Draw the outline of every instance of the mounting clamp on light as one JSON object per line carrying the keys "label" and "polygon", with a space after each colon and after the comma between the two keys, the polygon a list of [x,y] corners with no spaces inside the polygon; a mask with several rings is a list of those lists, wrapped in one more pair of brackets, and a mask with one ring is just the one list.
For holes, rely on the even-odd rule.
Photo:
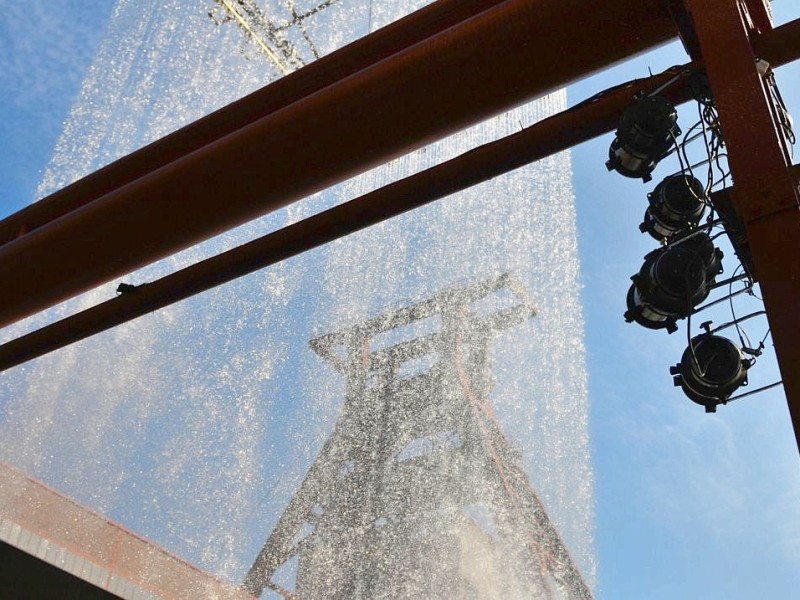
{"label": "mounting clamp on light", "polygon": [[615,138],[609,149],[609,159],[606,164],[608,170],[614,170],[626,177],[642,179],[646,182],[652,179],[650,175],[661,158],[666,155],[681,132],[677,124],[677,112],[673,104],[661,96],[656,95],[642,97],[623,111]]}
{"label": "mounting clamp on light", "polygon": [[639,273],[631,277],[633,282],[627,295],[627,310],[624,315],[626,322],[636,322],[649,329],[666,329],[669,334],[677,330],[676,321],[690,315],[695,307],[705,300],[714,284],[716,275],[722,272],[721,262],[724,254],[716,247],[706,232],[695,232],[669,245],[654,251],[645,256],[645,261]]}
{"label": "mounting clamp on light", "polygon": [[718,404],[726,404],[735,390],[747,384],[748,369],[752,366],[752,361],[745,358],[742,349],[729,339],[708,333],[704,333],[692,339],[678,364],[670,368],[670,374],[674,376],[674,385],[682,388],[684,392],[692,401],[705,407],[706,413],[715,412]]}
{"label": "mounting clamp on light", "polygon": [[648,195],[649,206],[645,213],[643,222],[639,227],[641,231],[660,241],[664,241],[675,235],[695,229],[702,218],[708,201],[702,183],[694,177],[681,174],[675,174],[668,177],[658,184],[652,193]]}

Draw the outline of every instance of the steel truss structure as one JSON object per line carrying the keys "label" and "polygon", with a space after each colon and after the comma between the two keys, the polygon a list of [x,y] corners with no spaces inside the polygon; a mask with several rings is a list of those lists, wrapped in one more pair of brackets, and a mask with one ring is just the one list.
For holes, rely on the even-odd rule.
{"label": "steel truss structure", "polygon": [[[252,99],[176,132],[187,146],[170,141],[155,149],[144,148],[136,157],[72,187],[44,205],[48,212],[55,204],[79,206],[50,221],[17,217],[20,227],[12,234],[25,233],[0,247],[0,276],[16,284],[0,289],[0,327],[96,285],[336,183],[513,106],[542,95],[629,56],[659,45],[674,36],[674,26],[659,0],[602,0],[601,5],[583,0],[567,4],[555,1],[499,0],[443,1],[324,57],[316,70],[304,68],[254,94]],[[605,46],[582,44],[580,31],[604,31]],[[36,272],[19,272],[13,265],[37,264]]]}
{"label": "steel truss structure", "polygon": [[310,52],[312,60],[320,58],[320,52],[304,26],[305,21],[339,1],[340,0],[327,0],[304,12],[298,12],[293,2],[289,0],[287,5],[290,12],[290,18],[284,23],[276,24],[269,18],[264,10],[253,0],[214,0],[222,15],[213,10],[208,14],[217,25],[229,21],[234,22],[278,70],[285,76],[309,62],[303,58],[302,53],[284,34],[292,28],[298,29]]}
{"label": "steel truss structure", "polygon": [[[765,87],[764,60],[772,67],[800,58],[800,25],[797,21],[773,29],[767,0],[605,0],[601,3],[511,0],[440,0],[271,84],[261,90],[110,165],[0,222],[0,277],[14,284],[0,288],[0,326],[6,325],[102,283],[334,183],[438,137],[680,35],[697,68],[706,70],[725,135],[734,188],[733,200],[737,221],[743,224],[757,281],[761,284],[796,436],[800,439],[800,350],[794,342],[800,335],[800,318],[795,308],[800,285],[797,256],[800,222],[797,177],[789,162],[772,100]],[[534,148],[513,143],[500,161],[512,168],[611,130],[634,92],[609,90],[616,103],[602,97],[561,117],[570,127],[538,127]],[[85,314],[77,328],[70,324],[16,346],[5,347],[7,367],[142,314],[110,307],[101,314]],[[270,247],[267,263],[297,252],[297,239],[287,231],[280,248]],[[444,169],[450,188],[473,184],[468,168]],[[206,275],[192,294],[226,280],[229,261],[222,260],[220,272]],[[157,306],[181,295],[181,289],[165,281]],[[276,155],[266,151],[265,144],[293,149]],[[385,216],[406,210],[399,198]],[[498,157],[494,147],[482,155],[487,164]],[[308,166],[300,177],[293,173],[296,163]],[[349,224],[343,220],[333,227],[344,233]],[[639,90],[655,88],[654,82],[641,82]],[[190,225],[182,217],[188,209],[194,215]],[[575,33],[593,32],[588,42]]]}
{"label": "steel truss structure", "polygon": [[[487,398],[492,387],[490,349],[497,334],[534,316],[536,310],[522,287],[508,274],[463,288],[446,290],[432,298],[310,341],[312,349],[346,378],[346,399],[333,433],[323,447],[247,575],[243,588],[257,597],[267,588],[280,591],[273,578],[280,567],[297,557],[296,592],[282,591],[285,597],[371,598],[378,597],[485,597],[488,590],[499,597],[551,598],[556,585],[560,597],[585,599],[592,596],[521,466],[521,458],[504,436]],[[387,345],[380,344],[417,325],[422,334]],[[487,560],[478,571],[468,568],[469,557],[478,553]],[[489,311],[474,308],[492,297],[503,302]]]}
{"label": "steel truss structure", "polygon": [[[760,69],[755,60],[760,58],[777,65],[782,57],[797,59],[800,54],[797,20],[779,32],[773,30],[768,2],[761,0],[716,2],[711,0],[684,0],[692,35],[697,39],[696,60],[702,60],[714,96],[726,142],[729,164],[734,181],[732,196],[737,218],[744,226],[755,275],[761,289],[796,436],[800,446],[800,348],[796,342],[800,337],[800,314],[797,309],[800,292],[800,263],[795,259],[800,253],[800,184],[791,162],[791,151],[786,142],[777,108],[769,89],[769,70]],[[775,58],[759,53],[754,46],[767,51],[769,42],[758,47],[758,40],[769,40],[773,31],[787,42],[792,34],[795,41],[793,53],[786,46]]]}

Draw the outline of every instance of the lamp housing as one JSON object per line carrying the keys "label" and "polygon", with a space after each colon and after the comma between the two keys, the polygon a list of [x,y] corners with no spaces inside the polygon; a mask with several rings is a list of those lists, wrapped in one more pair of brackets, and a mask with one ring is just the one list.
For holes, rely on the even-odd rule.
{"label": "lamp housing", "polygon": [[695,232],[667,246],[658,249],[645,256],[643,265],[638,273],[631,277],[632,283],[627,295],[627,310],[624,315],[626,322],[634,322],[651,329],[666,329],[670,334],[677,329],[676,321],[688,316],[694,308],[706,299],[717,275],[722,272],[722,251],[716,248],[706,232]]}
{"label": "lamp housing", "polygon": [[609,159],[606,163],[607,168],[629,178],[640,178],[647,183],[651,178],[651,174],[660,160],[666,155],[681,132],[677,122],[678,114],[673,104],[661,96],[643,96],[623,111],[615,137],[609,149]]}
{"label": "lamp housing", "polygon": [[657,185],[653,192],[648,195],[649,206],[645,212],[644,219],[640,227],[640,231],[648,233],[653,238],[663,242],[674,236],[691,231],[697,227],[704,214],[708,202],[703,185],[700,181],[692,176],[682,174],[670,175]]}
{"label": "lamp housing", "polygon": [[690,346],[685,350],[679,363],[669,369],[675,386],[680,386],[684,392],[692,401],[705,407],[705,412],[715,412],[718,404],[726,404],[731,395],[740,387],[747,385],[748,370],[753,363],[744,357],[742,349],[729,339],[708,333],[704,333],[690,340]]}

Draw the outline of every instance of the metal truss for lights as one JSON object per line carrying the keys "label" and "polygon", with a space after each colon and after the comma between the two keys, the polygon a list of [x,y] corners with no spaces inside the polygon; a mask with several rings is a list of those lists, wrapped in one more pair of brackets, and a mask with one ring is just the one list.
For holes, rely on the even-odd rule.
{"label": "metal truss for lights", "polygon": [[[0,287],[0,326],[6,326],[187,247],[365,171],[409,151],[680,36],[693,62],[646,79],[617,86],[523,131],[438,165],[421,177],[413,176],[332,212],[191,269],[145,284],[94,308],[0,347],[3,366],[14,365],[260,267],[432,200],[614,130],[626,108],[638,99],[649,98],[653,115],[671,115],[667,104],[651,99],[661,95],[674,107],[708,89],[715,113],[704,103],[697,138],[724,140],[730,175],[717,171],[718,179],[736,186],[711,191],[708,202],[719,215],[747,275],[760,286],[796,434],[800,440],[800,313],[795,309],[800,291],[800,196],[789,147],[782,141],[792,135],[770,70],[800,58],[800,19],[774,28],[767,0],[583,0],[567,3],[557,0],[440,0],[281,78],[266,87],[177,131],[0,221],[0,279],[12,283]],[[666,130],[623,131],[608,161],[644,180],[666,156],[659,154],[665,138],[679,135],[670,123]],[[673,245],[682,226],[703,228],[705,223],[664,190],[654,191],[642,227]],[[701,65],[708,84],[689,90],[690,74]],[[244,17],[252,3],[225,0]],[[264,25],[278,36],[274,50],[282,61],[279,26]],[[692,176],[696,165],[686,161],[677,176]],[[295,9],[291,27],[301,27],[306,16]],[[277,142],[292,148],[290,153],[271,152]],[[640,299],[653,300],[640,288]]]}

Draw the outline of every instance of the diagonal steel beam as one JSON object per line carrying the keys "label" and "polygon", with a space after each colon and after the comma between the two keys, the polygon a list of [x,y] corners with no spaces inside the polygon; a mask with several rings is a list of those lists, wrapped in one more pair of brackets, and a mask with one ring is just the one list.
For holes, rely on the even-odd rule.
{"label": "diagonal steel beam", "polygon": [[0,221],[0,245],[38,228],[190,153],[332,84],[421,41],[439,33],[498,4],[504,0],[439,0],[308,65],[300,71],[294,72],[118,160]]}
{"label": "diagonal steel beam", "polygon": [[[649,92],[660,87],[685,68],[680,68],[603,93],[595,98],[539,122],[515,134],[479,147],[443,163],[401,180],[164,277],[0,346],[0,370],[7,369],[227,282],[454,193],[609,132],[617,126],[620,115],[640,91]],[[676,105],[689,99],[689,92],[677,83],[664,91]]]}
{"label": "diagonal steel beam", "polygon": [[338,81],[119,188],[66,215],[0,247],[0,327],[84,291],[389,160],[671,39],[676,29],[658,0],[507,0],[478,15]]}

